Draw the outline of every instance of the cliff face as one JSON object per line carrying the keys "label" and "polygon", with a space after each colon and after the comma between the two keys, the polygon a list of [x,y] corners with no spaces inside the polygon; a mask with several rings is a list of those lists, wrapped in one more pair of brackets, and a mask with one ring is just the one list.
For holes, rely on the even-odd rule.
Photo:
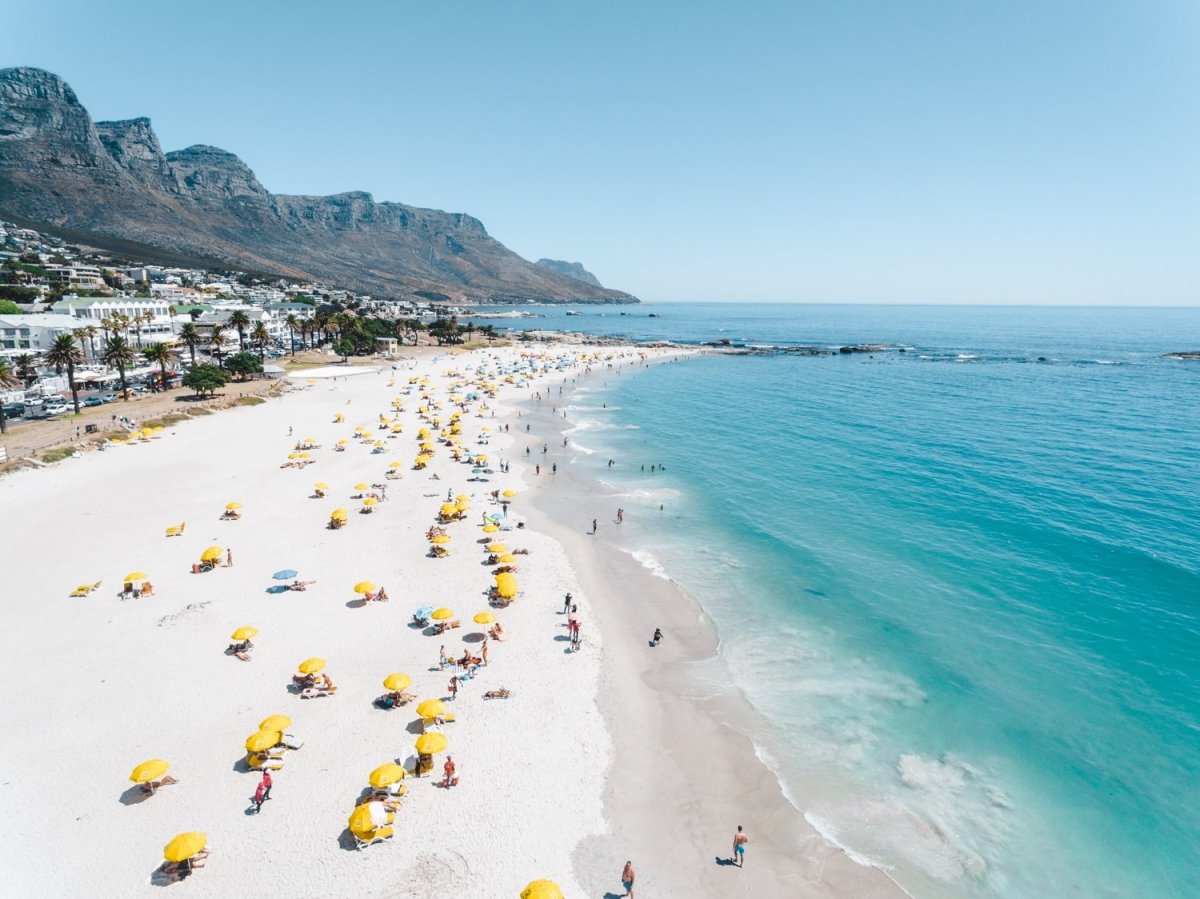
{"label": "cliff face", "polygon": [[31,68],[0,69],[0,214],[98,246],[127,251],[134,246],[151,262],[156,251],[165,259],[331,282],[384,296],[409,297],[426,290],[469,302],[638,302],[633,296],[527,262],[488,235],[482,223],[470,216],[377,201],[368,193],[352,192],[327,197],[272,195],[235,154],[203,144],[164,154],[148,118],[94,123],[69,86],[54,74]]}
{"label": "cliff face", "polygon": [[569,262],[542,258],[537,261],[537,265],[555,272],[565,275],[589,285],[598,288],[602,286],[598,279],[579,262]]}

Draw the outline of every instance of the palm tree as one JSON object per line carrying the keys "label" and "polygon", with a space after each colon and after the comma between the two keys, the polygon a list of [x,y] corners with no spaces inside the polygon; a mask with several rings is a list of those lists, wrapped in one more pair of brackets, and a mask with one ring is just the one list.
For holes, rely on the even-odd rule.
{"label": "palm tree", "polygon": [[173,360],[175,354],[173,349],[168,343],[156,342],[141,352],[148,362],[158,364],[161,370],[161,383],[163,391],[168,390],[168,381],[167,364]]}
{"label": "palm tree", "polygon": [[295,314],[289,313],[285,319],[285,323],[289,329],[290,339],[290,345],[291,355],[295,356],[295,334],[297,330],[301,330],[301,323]]}
{"label": "palm tree", "polygon": [[245,348],[244,343],[245,331],[251,324],[248,316],[244,310],[238,309],[233,312],[228,320],[228,325],[236,329],[239,336],[239,347],[243,352]]}
{"label": "palm tree", "polygon": [[324,332],[329,320],[328,313],[318,311],[314,316],[310,325],[313,335],[313,348],[318,347],[325,338]]}
{"label": "palm tree", "polygon": [[[5,391],[17,386],[21,383],[20,380],[13,371],[9,362],[5,359],[0,359],[0,391]],[[0,434],[6,433],[7,428],[6,419],[3,410],[3,403],[0,401]]]}
{"label": "palm tree", "polygon": [[129,397],[126,370],[136,359],[136,353],[124,337],[117,335],[106,341],[103,351],[103,360],[107,365],[118,368],[124,401],[128,401]]}
{"label": "palm tree", "polygon": [[89,358],[94,361],[96,357],[95,339],[97,332],[96,326],[88,325],[81,328],[76,329],[75,333],[81,342],[87,339],[89,350]]}
{"label": "palm tree", "polygon": [[251,333],[252,339],[257,343],[261,362],[265,361],[265,346],[271,339],[270,333],[266,327],[264,322],[260,320],[254,326]]}
{"label": "palm tree", "polygon": [[189,348],[192,366],[196,364],[195,348],[200,339],[200,334],[195,324],[190,321],[181,325],[178,336]]}
{"label": "palm tree", "polygon": [[143,313],[139,312],[135,312],[132,317],[131,321],[135,330],[137,347],[140,351],[142,347],[141,334],[141,329],[143,321]]}
{"label": "palm tree", "polygon": [[15,358],[15,362],[17,375],[21,378],[24,387],[28,388],[37,377],[35,357],[32,354],[24,353],[19,355]]}
{"label": "palm tree", "polygon": [[79,414],[79,408],[78,389],[75,382],[75,365],[84,363],[84,356],[76,341],[76,334],[69,332],[58,334],[46,355],[47,362],[54,365],[59,372],[64,366],[67,371],[68,383],[71,391],[75,414]]}

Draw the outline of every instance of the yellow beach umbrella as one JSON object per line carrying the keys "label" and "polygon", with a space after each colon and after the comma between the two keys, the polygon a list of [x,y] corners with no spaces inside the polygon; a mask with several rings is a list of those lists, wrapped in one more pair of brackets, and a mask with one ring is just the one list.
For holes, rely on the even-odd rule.
{"label": "yellow beach umbrella", "polygon": [[445,735],[439,732],[431,732],[420,736],[416,741],[415,746],[418,753],[424,755],[430,755],[444,751],[448,745],[448,740]]}
{"label": "yellow beach umbrella", "polygon": [[315,443],[316,441],[314,437],[305,437],[302,442],[307,443]]}
{"label": "yellow beach umbrella", "polygon": [[385,442],[378,440],[373,443],[374,448],[385,448]]}
{"label": "yellow beach umbrella", "polygon": [[176,835],[164,848],[164,857],[167,861],[177,863],[193,857],[204,849],[207,843],[207,835],[202,832],[187,832]]}
{"label": "yellow beach umbrella", "polygon": [[204,550],[200,557],[201,562],[205,562],[214,561],[220,558],[224,551],[221,547],[213,545]]}
{"label": "yellow beach umbrella", "polygon": [[441,716],[445,713],[446,709],[445,703],[439,699],[428,699],[423,701],[418,705],[416,710],[419,715],[424,718],[429,718]]}
{"label": "yellow beach umbrella", "polygon": [[321,670],[325,666],[326,661],[318,657],[311,657],[301,662],[297,669],[303,674],[313,674]]}
{"label": "yellow beach umbrella", "polygon": [[339,445],[343,446],[348,445],[348,439],[344,438],[337,440],[337,445]]}
{"label": "yellow beach umbrella", "polygon": [[169,763],[161,759],[152,759],[142,763],[135,767],[130,775],[130,780],[136,783],[143,784],[159,779],[169,770]]}
{"label": "yellow beach umbrella", "polygon": [[440,534],[431,538],[431,543],[442,545],[447,544],[452,541],[450,535]]}
{"label": "yellow beach umbrella", "polygon": [[516,557],[511,553],[503,553],[498,556],[498,562],[508,564],[516,562]]}
{"label": "yellow beach umbrella", "polygon": [[373,582],[367,581],[363,581],[356,584],[353,589],[356,593],[361,594],[372,593],[376,592],[376,586]]}
{"label": "yellow beach umbrella", "polygon": [[555,882],[543,879],[531,881],[520,894],[520,899],[565,899],[561,889]]}
{"label": "yellow beach umbrella", "polygon": [[349,817],[348,822],[349,829],[353,832],[359,834],[369,833],[377,828],[372,818],[370,807],[371,803],[365,803],[356,807]]}
{"label": "yellow beach umbrella", "polygon": [[496,616],[490,612],[482,612],[475,615],[473,619],[475,623],[482,625],[492,624],[496,622]]}
{"label": "yellow beach umbrella", "polygon": [[507,572],[495,575],[497,593],[504,599],[511,599],[516,597],[518,591],[516,578],[512,573]]}
{"label": "yellow beach umbrella", "polygon": [[259,631],[255,626],[244,626],[235,630],[231,635],[231,639],[238,641],[242,641],[250,639],[258,635]]}
{"label": "yellow beach umbrella", "polygon": [[506,544],[499,542],[494,542],[486,545],[486,550],[491,553],[502,553],[507,552]]}
{"label": "yellow beach umbrella", "polygon": [[363,507],[369,508],[378,504],[378,500],[373,497],[368,497],[363,500]]}
{"label": "yellow beach umbrella", "polygon": [[126,575],[124,579],[126,581],[143,581],[148,579],[146,573],[140,571],[136,571]]}
{"label": "yellow beach umbrella", "polygon": [[440,507],[439,511],[441,516],[446,518],[455,516],[458,511],[454,503],[443,503]]}
{"label": "yellow beach umbrella", "polygon": [[389,466],[392,469],[399,469],[403,467],[403,463],[399,461],[392,461]]}
{"label": "yellow beach umbrella", "polygon": [[317,490],[324,491],[329,489],[328,483],[323,482],[318,482],[314,485]]}
{"label": "yellow beach umbrella", "polygon": [[507,498],[512,498],[517,495],[516,491],[509,489],[504,491],[501,495]]}
{"label": "yellow beach umbrella", "polygon": [[226,504],[225,509],[231,511],[243,508],[243,504],[240,502],[231,502]]}
{"label": "yellow beach umbrella", "polygon": [[499,527],[493,524],[489,524],[482,527],[482,532],[490,534],[499,532]]}
{"label": "yellow beach umbrella", "polygon": [[303,459],[307,459],[311,458],[311,453],[304,451],[306,452],[301,452],[297,454],[297,457]]}
{"label": "yellow beach umbrella", "polygon": [[387,689],[393,691],[401,691],[407,688],[411,683],[411,677],[403,673],[396,672],[388,675],[383,682],[383,686]]}
{"label": "yellow beach umbrella", "polygon": [[444,607],[438,609],[432,613],[431,618],[435,620],[447,620],[453,617],[453,610]]}
{"label": "yellow beach umbrella", "polygon": [[469,502],[470,497],[464,494],[460,494],[455,497],[455,502]]}
{"label": "yellow beach umbrella", "polygon": [[353,490],[361,491],[369,489],[369,485],[363,482],[359,482],[354,485]]}
{"label": "yellow beach umbrella", "polygon": [[247,738],[244,745],[248,751],[258,753],[269,749],[277,745],[282,738],[282,734],[278,731],[259,730]]}
{"label": "yellow beach umbrella", "polygon": [[406,769],[397,763],[385,763],[371,772],[368,779],[371,786],[376,787],[384,787],[389,786],[403,779],[408,773]]}
{"label": "yellow beach umbrella", "polygon": [[288,716],[280,714],[276,714],[268,717],[260,722],[259,729],[266,732],[277,731],[282,732],[292,724],[292,719]]}

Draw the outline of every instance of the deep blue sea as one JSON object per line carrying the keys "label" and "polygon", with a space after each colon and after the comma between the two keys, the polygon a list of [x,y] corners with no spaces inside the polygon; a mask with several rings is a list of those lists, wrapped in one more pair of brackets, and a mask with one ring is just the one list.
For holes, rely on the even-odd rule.
{"label": "deep blue sea", "polygon": [[729,340],[764,345],[882,342],[905,347],[867,356],[707,356],[596,379],[571,401],[577,462],[608,484],[628,513],[623,538],[647,568],[677,581],[712,615],[737,683],[768,723],[752,736],[810,822],[859,857],[884,867],[917,897],[1190,897],[1200,893],[1200,363],[1163,359],[1167,351],[1200,349],[1200,309],[857,307],[744,304],[667,304],[621,310],[580,307],[581,317],[554,312],[521,324],[650,339]]}

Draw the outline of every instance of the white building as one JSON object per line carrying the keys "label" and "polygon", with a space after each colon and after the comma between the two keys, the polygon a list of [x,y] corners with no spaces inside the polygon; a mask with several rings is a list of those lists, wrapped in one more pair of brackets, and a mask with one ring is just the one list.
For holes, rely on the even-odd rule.
{"label": "white building", "polygon": [[[36,354],[48,350],[59,335],[83,328],[86,323],[67,315],[47,313],[34,314],[0,315],[0,355],[10,357],[26,353]],[[86,341],[80,341],[85,354],[90,353]]]}
{"label": "white building", "polygon": [[84,324],[101,328],[103,320],[110,319],[115,314],[121,314],[133,322],[136,316],[148,315],[149,319],[141,321],[139,327],[132,324],[127,329],[130,338],[139,333],[142,341],[164,342],[173,339],[172,322],[168,302],[161,298],[146,298],[122,296],[81,298],[76,296],[65,296],[51,307],[51,312],[74,317]]}

